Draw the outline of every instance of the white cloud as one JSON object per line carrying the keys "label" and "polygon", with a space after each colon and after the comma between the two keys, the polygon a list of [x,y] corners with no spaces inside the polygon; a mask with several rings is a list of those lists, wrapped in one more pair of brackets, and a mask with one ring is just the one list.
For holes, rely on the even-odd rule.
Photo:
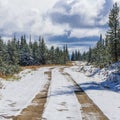
{"label": "white cloud", "polygon": [[44,36],[45,35],[55,36],[60,35],[64,35],[64,29],[62,28],[66,27],[64,28],[68,28],[67,24],[66,26],[56,25],[58,26],[54,25],[53,24],[50,20],[51,19],[46,18],[48,19],[44,19],[46,20],[41,22],[43,23],[38,25],[38,23],[33,25],[31,32],[38,35],[40,34]]}
{"label": "white cloud", "polygon": [[[21,33],[26,33],[36,35],[41,35],[46,37],[47,38],[53,36],[60,36],[68,34],[66,31],[70,31],[70,34],[68,35],[71,39],[73,37],[80,38],[87,37],[98,36],[102,33],[104,35],[106,31],[104,28],[108,20],[108,14],[109,10],[111,7],[112,2],[118,2],[120,5],[120,0],[42,0],[0,0],[0,33],[9,34],[13,34],[14,32]],[[72,46],[68,49],[71,51],[75,49],[80,49],[83,53],[83,51],[88,50],[89,46],[84,46],[80,47],[76,46]],[[58,46],[58,45],[62,46],[64,44],[60,42],[58,43],[54,42],[53,45]],[[51,44],[50,40],[49,42],[48,41],[49,45]]]}
{"label": "white cloud", "polygon": [[116,2],[120,4],[120,0],[113,0],[114,4]]}
{"label": "white cloud", "polygon": [[[51,11],[49,12],[51,19],[53,23],[62,24],[69,24],[71,28],[75,27],[79,28],[84,27],[94,27],[99,26],[99,28],[102,24],[102,26],[106,24],[106,17],[111,6],[112,2],[111,0],[107,1],[109,0],[80,0],[73,1],[65,0],[67,1],[61,0],[63,1],[60,1],[56,4],[55,5]],[[104,20],[101,19],[105,18],[104,19]]]}
{"label": "white cloud", "polygon": [[87,29],[73,29],[71,33],[70,37],[75,37],[80,38],[89,37],[100,36],[98,35],[103,34],[104,35],[106,30],[104,29],[97,28],[89,29],[85,28]]}
{"label": "white cloud", "polygon": [[[42,1],[36,0],[23,0],[25,1],[19,0],[0,0],[0,29],[1,33],[4,32],[6,34],[11,34],[15,32],[22,32],[29,33],[33,32],[35,34],[36,31],[38,34],[38,32],[37,30],[42,29],[40,30],[44,29],[40,27],[44,27],[43,24],[46,21],[43,19],[44,13],[45,15],[47,11],[53,7],[53,5],[59,0],[46,0]],[[40,28],[34,29],[35,31],[32,30],[34,26],[38,26]],[[39,30],[39,34],[40,34],[41,30],[40,32]]]}
{"label": "white cloud", "polygon": [[80,14],[83,18],[84,22],[88,24],[89,22],[89,24],[93,24],[94,26],[95,22],[95,20],[98,16],[99,18],[99,15],[102,9],[103,9],[103,5],[105,4],[105,0],[88,0],[90,1],[86,0],[82,1],[82,0],[81,1],[77,0],[79,1],[77,2],[73,5],[71,10],[71,14]]}
{"label": "white cloud", "polygon": [[[7,6],[10,6],[14,8],[18,8],[19,10],[19,12],[23,10],[29,9],[28,10],[33,8],[37,9],[42,13],[46,12],[47,10],[52,8],[53,6],[58,0],[42,0],[44,1],[38,0],[23,0],[25,1],[21,0],[4,0],[4,2],[8,3]],[[2,2],[3,4],[3,0],[1,0]]]}
{"label": "white cloud", "polygon": [[[30,33],[36,35],[49,35],[53,36],[58,35],[62,35],[66,34],[65,30],[72,30],[70,37],[80,37],[99,35],[99,33],[103,33],[104,29],[98,27],[105,25],[107,21],[107,16],[102,14],[103,9],[105,9],[105,3],[106,1],[110,2],[107,0],[42,0],[44,1],[36,0],[0,0],[0,33],[4,32],[6,34],[11,34],[15,32],[28,33]],[[61,17],[59,16],[54,16],[57,20],[58,24],[53,23],[54,17],[52,21],[48,16],[52,13],[60,13],[60,15],[64,15],[60,19],[55,17]],[[120,2],[120,0],[112,0],[115,1]]]}

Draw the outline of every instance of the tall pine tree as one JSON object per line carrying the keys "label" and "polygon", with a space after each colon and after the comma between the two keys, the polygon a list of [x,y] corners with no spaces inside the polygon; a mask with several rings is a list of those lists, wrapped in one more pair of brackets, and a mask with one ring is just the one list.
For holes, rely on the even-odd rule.
{"label": "tall pine tree", "polygon": [[117,62],[118,60],[118,46],[119,40],[120,40],[118,36],[119,36],[118,32],[119,34],[119,27],[120,29],[119,22],[119,8],[116,2],[113,6],[113,7],[110,12],[109,17],[109,23],[108,21],[109,28],[107,36],[108,36],[108,41],[109,53],[111,57],[111,62]]}

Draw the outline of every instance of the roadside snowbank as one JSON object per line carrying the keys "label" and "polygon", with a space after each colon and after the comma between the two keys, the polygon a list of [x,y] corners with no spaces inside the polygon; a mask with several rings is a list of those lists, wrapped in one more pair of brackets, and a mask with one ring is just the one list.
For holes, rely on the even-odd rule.
{"label": "roadside snowbank", "polygon": [[95,67],[91,65],[87,65],[86,63],[78,62],[76,63],[79,67],[75,69],[75,71],[83,73],[87,76],[89,77],[93,77],[97,79],[99,78],[100,81],[101,79],[101,86],[102,86],[108,89],[118,92],[120,92],[120,62],[115,63],[111,65],[108,67],[104,68],[100,70],[99,68],[95,68]]}
{"label": "roadside snowbank", "polygon": [[80,86],[88,95],[94,102],[103,112],[110,120],[120,120],[120,92],[119,94],[120,88],[120,80],[119,69],[120,63],[117,63],[112,65],[108,68],[105,68],[101,70],[93,67],[91,66],[80,66],[80,63],[79,66],[75,66],[70,68],[71,69],[67,68],[66,67],[65,72],[69,73],[73,78]]}

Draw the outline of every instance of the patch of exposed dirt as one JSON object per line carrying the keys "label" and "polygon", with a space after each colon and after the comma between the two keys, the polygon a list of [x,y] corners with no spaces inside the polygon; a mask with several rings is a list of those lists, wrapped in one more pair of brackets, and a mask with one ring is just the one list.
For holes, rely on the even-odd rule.
{"label": "patch of exposed dirt", "polygon": [[1,90],[3,86],[1,82],[0,83],[0,88]]}
{"label": "patch of exposed dirt", "polygon": [[[3,87],[2,83],[1,82],[0,80],[0,89],[4,88]],[[1,93],[0,92],[0,101],[2,97]]]}
{"label": "patch of exposed dirt", "polygon": [[68,109],[56,109],[59,111],[68,111]]}
{"label": "patch of exposed dirt", "polygon": [[59,105],[65,106],[66,104],[66,102],[63,102]]}
{"label": "patch of exposed dirt", "polygon": [[61,70],[63,75],[69,80],[71,80],[74,86],[73,86],[75,94],[76,94],[78,100],[81,105],[82,117],[83,120],[108,120],[108,119],[103,113],[93,102],[88,96],[80,87],[73,79],[68,73],[64,73],[63,70],[63,69]]}
{"label": "patch of exposed dirt", "polygon": [[51,75],[51,71],[51,70],[44,73],[48,78],[49,81],[47,83],[44,88],[40,93],[36,95],[34,99],[32,101],[31,105],[30,105],[26,108],[22,110],[21,114],[12,118],[14,120],[41,120],[42,118],[42,116],[44,109],[45,104],[47,100],[48,90],[50,85]]}

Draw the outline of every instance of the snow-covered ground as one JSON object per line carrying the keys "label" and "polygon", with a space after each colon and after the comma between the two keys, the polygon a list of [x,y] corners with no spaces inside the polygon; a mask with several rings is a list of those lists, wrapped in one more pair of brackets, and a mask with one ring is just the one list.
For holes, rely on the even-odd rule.
{"label": "snow-covered ground", "polygon": [[20,79],[15,81],[10,81],[0,80],[0,83],[1,81],[3,87],[0,90],[0,120],[4,119],[3,115],[4,117],[9,116],[16,115],[20,113],[22,109],[29,105],[32,100],[38,92],[42,90],[47,81],[46,76],[44,74],[45,71],[48,71],[48,68],[41,68],[35,71],[27,70],[22,71],[19,75]]}
{"label": "snow-covered ground", "polygon": [[75,66],[70,68],[66,68],[65,71],[66,72],[70,74],[73,78],[80,86],[88,95],[94,102],[103,112],[110,120],[120,120],[120,86],[120,82],[119,69],[120,63],[117,63],[112,65],[108,68],[105,68],[101,70],[92,66],[86,66],[85,64],[81,66]]}
{"label": "snow-covered ground", "polygon": [[[101,70],[92,66],[88,66],[84,63],[80,64],[79,63],[75,66],[67,68],[63,70],[71,75],[72,77],[88,95],[110,120],[120,120],[120,63],[116,63],[107,68],[105,68]],[[5,120],[4,117],[10,116],[14,116],[20,114],[20,112],[30,104],[32,100],[38,92],[42,90],[44,86],[47,82],[47,78],[44,73],[45,72],[50,70],[46,66],[35,71],[29,70],[28,69],[23,71],[19,74],[19,80],[11,81],[7,81],[0,79],[0,120]],[[80,108],[81,110],[81,107],[74,92],[74,89],[69,86],[73,86],[73,83],[68,79],[66,79],[64,75],[59,71],[61,67],[57,67],[53,69],[52,70],[52,77],[49,90],[47,101],[43,115],[43,120],[45,119],[50,120],[82,120],[81,113]]]}
{"label": "snow-covered ground", "polygon": [[48,98],[45,110],[43,115],[43,119],[48,120],[82,120],[80,108],[81,107],[76,97],[73,89],[69,87],[73,85],[71,82],[66,79],[65,78],[59,71],[59,69],[57,69],[57,68],[52,71],[52,77],[51,86],[50,86]]}

